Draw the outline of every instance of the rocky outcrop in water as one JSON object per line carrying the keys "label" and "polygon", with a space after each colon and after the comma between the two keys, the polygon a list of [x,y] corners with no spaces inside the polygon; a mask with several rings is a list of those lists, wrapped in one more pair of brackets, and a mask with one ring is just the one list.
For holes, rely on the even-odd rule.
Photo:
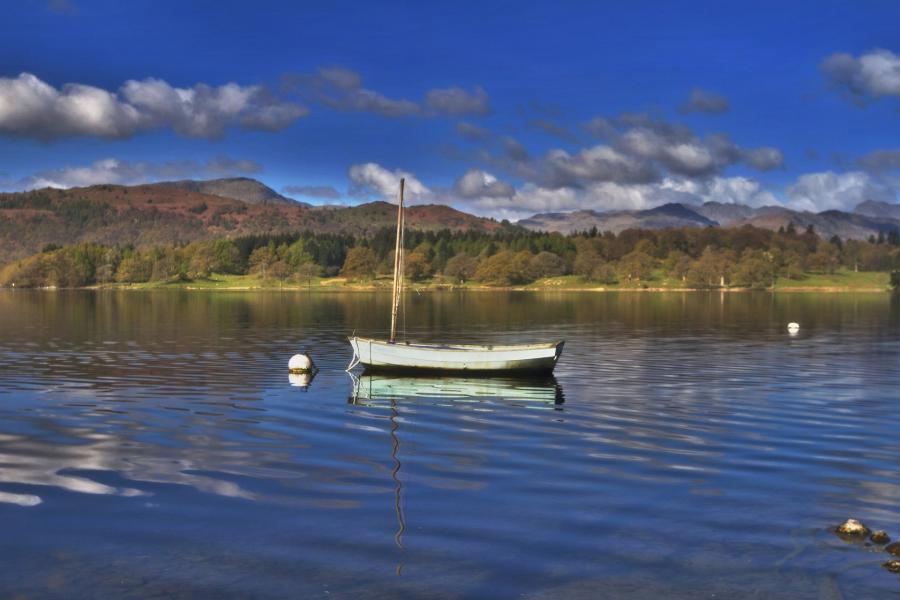
{"label": "rocky outcrop in water", "polygon": [[889,543],[891,539],[887,533],[883,530],[879,530],[872,533],[870,539],[873,543],[881,545]]}
{"label": "rocky outcrop in water", "polygon": [[896,556],[900,556],[900,542],[895,542],[886,546],[885,546],[884,550],[889,553]]}
{"label": "rocky outcrop in water", "polygon": [[861,522],[855,519],[848,519],[843,523],[836,527],[836,531],[839,535],[860,538],[864,538],[870,534],[870,529]]}
{"label": "rocky outcrop in water", "polygon": [[883,567],[890,571],[894,573],[900,573],[900,560],[892,559],[883,564]]}

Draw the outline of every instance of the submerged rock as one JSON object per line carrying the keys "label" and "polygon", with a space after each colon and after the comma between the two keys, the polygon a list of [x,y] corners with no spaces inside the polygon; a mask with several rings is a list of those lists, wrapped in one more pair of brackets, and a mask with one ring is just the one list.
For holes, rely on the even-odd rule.
{"label": "submerged rock", "polygon": [[900,573],[900,560],[892,559],[883,564],[883,567],[892,572],[896,573]]}
{"label": "submerged rock", "polygon": [[870,530],[862,523],[855,519],[848,519],[836,528],[836,532],[844,536],[861,537],[869,536]]}
{"label": "submerged rock", "polygon": [[891,539],[885,531],[881,530],[877,530],[871,534],[870,539],[873,543],[880,545],[890,543]]}
{"label": "submerged rock", "polygon": [[888,545],[883,549],[889,553],[896,556],[900,556],[900,542],[895,542]]}

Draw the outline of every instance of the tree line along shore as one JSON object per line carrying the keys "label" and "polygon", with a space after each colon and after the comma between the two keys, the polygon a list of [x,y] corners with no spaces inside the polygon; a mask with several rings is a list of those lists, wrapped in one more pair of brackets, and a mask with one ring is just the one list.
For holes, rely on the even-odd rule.
{"label": "tree line along shore", "polygon": [[[406,231],[403,273],[413,286],[424,290],[438,287],[568,289],[596,288],[621,289],[880,289],[900,286],[900,235],[894,231],[864,240],[823,239],[811,228],[799,233],[791,225],[776,232],[751,226],[736,228],[694,228],[655,230],[628,230],[618,233],[591,231],[567,235],[510,229],[491,233],[472,231]],[[61,247],[49,244],[42,252],[0,267],[0,286],[20,288],[69,288],[103,286],[224,288],[229,289],[303,287],[322,289],[378,289],[385,286],[393,265],[394,232],[386,227],[369,236],[312,233],[263,235],[140,248],[87,243]]]}

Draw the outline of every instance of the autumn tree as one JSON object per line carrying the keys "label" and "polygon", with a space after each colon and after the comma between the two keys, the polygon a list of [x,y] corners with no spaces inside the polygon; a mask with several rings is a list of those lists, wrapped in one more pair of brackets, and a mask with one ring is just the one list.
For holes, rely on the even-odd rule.
{"label": "autumn tree", "polygon": [[464,253],[460,253],[449,259],[443,271],[444,275],[451,278],[457,282],[462,283],[472,278],[477,270],[478,262],[476,258]]}
{"label": "autumn tree", "polygon": [[302,264],[314,262],[313,256],[307,249],[307,240],[300,238],[285,248],[281,256],[285,260],[292,270],[296,271]]}
{"label": "autumn tree", "polygon": [[597,251],[591,246],[585,244],[579,247],[573,265],[573,273],[580,276],[586,280],[591,280],[593,274],[596,268],[602,264],[603,262]]}
{"label": "autumn tree", "polygon": [[691,267],[693,262],[689,255],[679,250],[671,250],[668,254],[663,264],[663,268],[668,275],[685,282],[687,274]]}
{"label": "autumn tree", "polygon": [[700,257],[691,267],[686,276],[687,283],[692,287],[703,288],[710,288],[720,286],[724,287],[725,283],[725,274],[730,264],[723,253],[715,250],[711,247],[707,246]]}
{"label": "autumn tree", "polygon": [[830,274],[834,273],[839,263],[839,251],[837,247],[830,243],[820,243],[815,251],[807,257],[806,266],[808,271]]}
{"label": "autumn tree", "polygon": [[121,260],[116,273],[116,281],[124,283],[134,283],[145,282],[149,280],[152,272],[152,265],[146,257],[135,253],[125,257]]}
{"label": "autumn tree", "polygon": [[350,279],[369,279],[374,277],[377,261],[377,257],[372,249],[360,246],[349,249],[341,271],[344,276]]}
{"label": "autumn tree", "polygon": [[652,273],[655,261],[650,255],[641,250],[635,250],[622,257],[619,263],[619,271],[627,281],[637,281],[649,279]]}
{"label": "autumn tree", "polygon": [[264,280],[270,277],[269,271],[272,267],[279,259],[274,243],[265,246],[261,246],[253,250],[249,258],[249,262],[250,272],[259,276]]}
{"label": "autumn tree", "polygon": [[548,251],[542,251],[535,255],[530,260],[528,269],[531,279],[538,279],[552,277],[556,277],[564,274],[566,270],[566,265],[562,258],[556,254]]}
{"label": "autumn tree", "polygon": [[211,248],[212,259],[209,265],[210,269],[213,273],[234,274],[238,274],[242,272],[244,268],[241,262],[241,254],[239,249],[233,241],[229,240],[216,240],[208,243]]}
{"label": "autumn tree", "polygon": [[526,283],[530,280],[528,269],[530,263],[531,255],[528,251],[515,252],[503,250],[483,261],[478,267],[474,276],[475,280],[497,285],[513,285]]}
{"label": "autumn tree", "polygon": [[404,256],[404,275],[412,281],[419,281],[431,275],[431,266],[426,255],[423,251],[416,250],[408,255]]}
{"label": "autumn tree", "polygon": [[296,277],[301,282],[305,282],[308,288],[311,286],[311,281],[317,277],[319,277],[321,273],[321,268],[313,262],[306,262],[299,265],[296,269]]}
{"label": "autumn tree", "polygon": [[187,265],[182,261],[183,257],[179,249],[171,247],[157,247],[152,250],[150,254],[152,263],[150,278],[151,281],[170,281],[187,279]]}
{"label": "autumn tree", "polygon": [[282,259],[278,259],[269,267],[268,274],[271,277],[279,281],[279,286],[283,285],[284,281],[293,273],[288,262]]}
{"label": "autumn tree", "polygon": [[606,284],[614,284],[618,282],[618,275],[617,270],[613,263],[600,261],[594,268],[589,277],[590,280]]}
{"label": "autumn tree", "polygon": [[776,255],[775,264],[779,276],[793,280],[803,280],[806,276],[803,266],[803,259],[800,253],[793,250],[787,250]]}
{"label": "autumn tree", "polygon": [[734,284],[742,287],[759,288],[765,288],[774,285],[776,272],[772,260],[763,251],[747,249],[741,256],[739,262],[732,267],[731,279]]}

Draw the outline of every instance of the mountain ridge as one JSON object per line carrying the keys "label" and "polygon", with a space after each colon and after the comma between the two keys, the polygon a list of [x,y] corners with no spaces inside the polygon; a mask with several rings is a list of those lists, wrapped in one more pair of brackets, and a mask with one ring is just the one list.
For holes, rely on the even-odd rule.
{"label": "mountain ridge", "polygon": [[672,203],[649,209],[608,211],[580,210],[569,212],[540,213],[516,222],[527,229],[570,233],[590,230],[595,227],[600,231],[620,232],[631,228],[660,229],[682,227],[706,227],[710,226],[737,227],[748,225],[773,230],[793,224],[796,229],[805,229],[811,225],[820,235],[829,238],[835,235],[843,239],[862,239],[900,229],[900,205],[869,201],[863,202],[852,212],[829,210],[818,212],[798,211],[779,206],[766,206],[755,208],[744,205],[711,201],[700,205]]}
{"label": "mountain ridge", "polygon": [[166,181],[145,184],[150,186],[171,187],[238,200],[251,204],[274,204],[291,205],[298,204],[309,207],[308,203],[297,201],[279,194],[258,180],[246,177],[234,177],[203,180],[194,180],[190,179]]}
{"label": "mountain ridge", "polygon": [[[339,234],[370,235],[385,227],[393,227],[396,222],[396,206],[380,200],[355,206],[322,209],[294,201],[267,203],[252,202],[192,190],[190,185],[171,185],[166,182],[131,186],[105,184],[79,188],[60,189],[46,188],[24,192],[0,193],[0,265],[40,251],[49,244],[62,245],[89,242],[106,244],[145,246],[188,243],[207,239],[302,231]],[[494,231],[503,226],[497,221],[472,215],[444,205],[415,205],[406,210],[406,220],[411,228],[426,230],[444,229]]]}

